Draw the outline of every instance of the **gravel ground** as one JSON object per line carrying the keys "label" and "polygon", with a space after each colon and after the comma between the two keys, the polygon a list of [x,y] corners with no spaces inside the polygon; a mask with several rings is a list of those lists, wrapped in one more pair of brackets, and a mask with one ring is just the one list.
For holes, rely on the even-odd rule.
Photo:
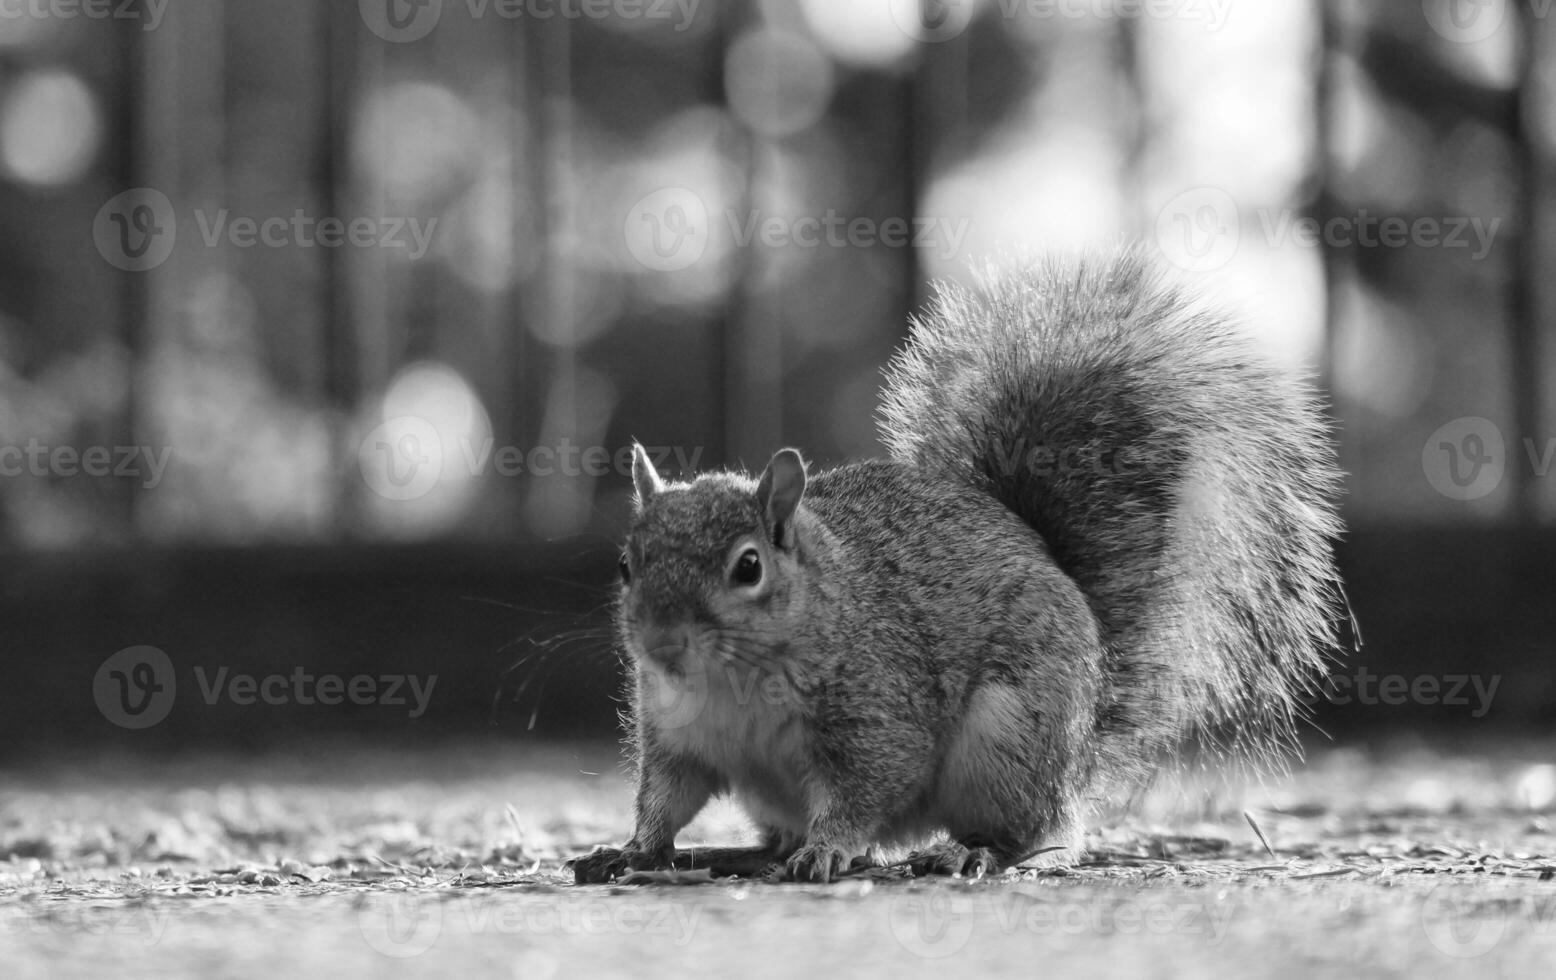
{"label": "gravel ground", "polygon": [[[1519,977],[1550,975],[1556,964],[1556,839],[1548,820],[1556,800],[1556,743],[1506,742],[1437,746],[1399,740],[1365,748],[1323,749],[1289,779],[1245,786],[1197,775],[1158,788],[1134,815],[1096,827],[1087,864],[1064,871],[1009,873],[996,879],[915,881],[885,870],[824,887],[745,881],[576,887],[560,865],[565,857],[626,834],[630,795],[613,746],[451,746],[406,753],[320,743],[259,757],[205,756],[47,760],[5,772],[0,791],[0,970],[7,978],[289,976],[646,976],[940,975],[949,968],[997,975],[1262,976],[1358,975]],[[716,806],[683,835],[683,843],[740,843],[750,832],[732,808]]]}

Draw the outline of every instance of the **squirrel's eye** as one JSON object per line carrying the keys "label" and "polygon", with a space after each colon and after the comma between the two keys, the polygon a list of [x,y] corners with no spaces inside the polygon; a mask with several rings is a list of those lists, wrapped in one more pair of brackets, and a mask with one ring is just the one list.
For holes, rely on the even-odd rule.
{"label": "squirrel's eye", "polygon": [[741,554],[734,567],[731,576],[734,584],[744,586],[752,586],[757,584],[761,581],[762,569],[759,553],[754,549],[748,549]]}
{"label": "squirrel's eye", "polygon": [[631,573],[629,561],[627,556],[624,554],[619,557],[618,570],[622,584],[629,584],[631,580]]}

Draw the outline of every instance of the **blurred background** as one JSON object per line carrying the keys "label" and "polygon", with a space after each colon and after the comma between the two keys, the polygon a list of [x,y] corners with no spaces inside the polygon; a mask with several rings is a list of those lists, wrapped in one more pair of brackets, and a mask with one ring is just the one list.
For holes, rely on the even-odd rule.
{"label": "blurred background", "polygon": [[[0,695],[0,753],[21,757],[41,749],[264,745],[352,733],[391,743],[488,734],[518,740],[612,735],[621,677],[607,626],[629,482],[619,453],[635,437],[654,449],[665,472],[761,463],[783,443],[825,466],[880,453],[872,416],[881,370],[935,278],[964,278],[985,258],[1141,242],[1243,314],[1273,355],[1312,369],[1332,403],[1348,482],[1343,566],[1365,643],[1315,710],[1315,738],[1402,728],[1529,730],[1556,719],[1555,616],[1544,603],[1556,578],[1556,415],[1544,383],[1556,368],[1549,289],[1556,120],[1550,3],[1508,0],[770,0],[7,0],[0,9],[0,632],[17,680]],[[298,693],[322,677],[374,677],[376,695],[325,706]],[[436,680],[419,712],[389,698],[387,675]],[[271,692],[245,702],[237,674]]]}

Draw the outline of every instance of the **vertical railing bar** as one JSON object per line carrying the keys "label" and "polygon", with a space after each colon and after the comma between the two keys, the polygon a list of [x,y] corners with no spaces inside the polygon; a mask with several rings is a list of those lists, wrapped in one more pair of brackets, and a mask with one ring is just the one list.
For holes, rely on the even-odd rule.
{"label": "vertical railing bar", "polygon": [[[337,216],[346,214],[344,182],[349,175],[347,139],[355,62],[353,32],[343,29],[340,11],[334,3],[319,6],[323,55],[321,69],[324,96],[320,122],[317,179],[322,192],[324,215]],[[330,453],[347,453],[353,417],[360,395],[360,367],[357,354],[357,329],[350,292],[350,265],[344,249],[324,249],[322,307],[325,400],[336,415],[331,427]],[[346,475],[356,472],[347,460],[336,460],[332,471],[340,475],[334,488],[336,537],[359,530],[359,483]]]}
{"label": "vertical railing bar", "polygon": [[540,115],[543,109],[535,82],[535,59],[531,50],[533,33],[524,21],[515,21],[506,35],[510,51],[509,98],[512,105],[520,108],[519,122],[510,124],[508,180],[510,201],[508,282],[497,307],[498,334],[507,348],[503,351],[507,440],[522,445],[530,436],[529,400],[534,389],[526,372],[529,368],[529,317],[533,312],[521,297],[525,291],[518,278],[522,254],[534,245],[520,240],[523,228],[539,234],[543,244],[547,226],[540,204],[547,199],[545,166],[527,166],[528,161],[539,159]]}
{"label": "vertical railing bar", "polygon": [[[1318,50],[1314,72],[1314,159],[1312,164],[1317,182],[1317,190],[1313,207],[1320,222],[1326,221],[1337,208],[1333,190],[1335,174],[1334,129],[1336,69],[1338,58],[1346,43],[1334,0],[1316,0]],[[1342,259],[1335,247],[1326,243],[1319,250],[1324,298],[1322,334],[1317,359],[1320,381],[1326,390],[1332,390],[1336,366],[1333,362],[1334,338],[1337,327],[1339,304],[1337,292],[1342,270]]]}
{"label": "vertical railing bar", "polygon": [[1125,90],[1137,108],[1122,151],[1121,175],[1125,200],[1123,212],[1135,222],[1132,232],[1139,237],[1147,227],[1145,213],[1145,169],[1150,112],[1149,95],[1141,79],[1139,53],[1142,42],[1138,21],[1132,18],[1119,18],[1114,36],[1119,67]]}
{"label": "vertical railing bar", "polygon": [[1520,459],[1523,438],[1537,438],[1540,421],[1540,370],[1537,319],[1537,284],[1540,276],[1538,231],[1540,163],[1529,126],[1529,105],[1534,87],[1534,67],[1541,22],[1530,0],[1516,4],[1520,42],[1515,56],[1519,59],[1516,81],[1509,107],[1508,134],[1517,154],[1514,214],[1522,217],[1522,225],[1510,239],[1510,274],[1506,302],[1509,331],[1511,382],[1515,436],[1507,450],[1511,457],[1508,469],[1513,495],[1513,518],[1521,527],[1536,524],[1540,514],[1539,487],[1530,470],[1511,461]]}
{"label": "vertical railing bar", "polygon": [[[910,222],[917,220],[922,200],[922,192],[932,161],[929,139],[934,130],[930,112],[930,91],[925,83],[927,51],[907,75],[902,86],[903,112],[900,159],[904,161],[903,184],[901,199],[904,214]],[[901,304],[910,315],[919,309],[924,297],[920,294],[923,270],[916,248],[903,248]],[[907,322],[898,323],[899,336],[906,337]]]}
{"label": "vertical railing bar", "polygon": [[[120,37],[124,86],[118,94],[117,132],[115,142],[120,148],[116,162],[117,193],[146,184],[142,151],[141,128],[146,105],[148,60],[145,55],[149,36],[132,18],[115,21]],[[141,432],[141,408],[150,304],[148,274],[136,272],[117,272],[122,301],[119,329],[127,357],[125,398],[122,415],[120,439],[123,446],[147,444],[149,434]],[[140,480],[120,480],[116,484],[121,490],[122,519],[131,540],[140,538]]]}
{"label": "vertical railing bar", "polygon": [[[545,21],[537,32],[541,46],[539,106],[541,163],[540,169],[548,186],[543,189],[540,209],[544,247],[542,259],[541,307],[546,337],[561,338],[574,327],[573,285],[562,246],[570,215],[571,191],[562,189],[572,155],[572,69],[571,28],[565,21],[554,19]],[[550,389],[561,388],[570,392],[575,421],[577,350],[573,344],[559,343],[554,346]],[[551,425],[551,390],[547,391],[543,416]],[[576,422],[561,425],[567,432],[576,429]]]}
{"label": "vertical railing bar", "polygon": [[[742,342],[747,333],[750,307],[745,290],[754,261],[751,249],[737,246],[731,254],[721,320],[715,338],[720,382],[716,398],[720,408],[722,455],[730,463],[737,462],[748,442],[750,399],[743,394],[749,381],[744,362],[745,352]],[[710,86],[721,104],[728,105],[725,81],[727,51],[748,15],[749,2],[721,4],[717,9],[711,56],[709,60]],[[750,213],[755,204],[754,190],[757,179],[755,137],[739,123],[731,127],[730,141],[738,141],[738,146],[728,147],[743,171],[742,198],[728,203],[742,215]],[[719,216],[709,214],[710,224],[716,223]]]}
{"label": "vertical railing bar", "polygon": [[[721,443],[720,454],[725,461],[731,460],[736,449],[734,436],[736,425],[732,417],[736,404],[732,394],[732,380],[734,376],[734,354],[731,336],[738,313],[738,291],[742,267],[741,258],[737,251],[726,265],[728,279],[723,284],[723,297],[713,338],[714,358],[719,381],[714,387],[714,401],[720,426],[717,436]],[[724,81],[724,53],[730,40],[731,1],[713,8],[714,25],[710,33],[710,53],[707,59],[708,87],[718,105],[727,110],[728,104]]]}
{"label": "vertical railing bar", "polygon": [[[914,213],[930,181],[939,146],[961,146],[968,114],[968,39],[973,27],[953,39],[939,42],[919,41],[918,63],[912,71],[913,112],[910,138],[919,144],[909,159],[913,168],[910,183]],[[928,299],[921,258],[911,249],[907,249],[911,254],[911,284],[907,297],[909,309],[918,310]],[[938,10],[921,9],[920,16],[929,24],[929,14],[940,14]],[[903,323],[900,328],[905,338],[907,324]]]}

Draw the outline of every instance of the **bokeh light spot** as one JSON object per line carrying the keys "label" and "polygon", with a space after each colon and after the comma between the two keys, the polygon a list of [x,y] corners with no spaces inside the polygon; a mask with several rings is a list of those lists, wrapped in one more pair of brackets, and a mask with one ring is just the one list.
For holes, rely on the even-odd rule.
{"label": "bokeh light spot", "polygon": [[91,164],[101,140],[102,126],[98,105],[92,93],[76,75],[65,71],[49,70],[28,73],[18,80],[0,107],[0,161],[9,175],[34,186],[51,187],[67,184],[79,178]]}
{"label": "bokeh light spot", "polygon": [[396,197],[413,200],[430,197],[468,172],[478,157],[480,127],[475,114],[458,96],[443,86],[417,82],[392,84],[374,93],[364,105],[352,148],[359,168]]}
{"label": "bokeh light spot", "polygon": [[732,43],[727,54],[725,78],[729,104],[741,121],[762,135],[778,138],[801,132],[818,122],[830,103],[834,89],[834,71],[830,60],[809,40],[796,34],[764,28],[743,34]]}

